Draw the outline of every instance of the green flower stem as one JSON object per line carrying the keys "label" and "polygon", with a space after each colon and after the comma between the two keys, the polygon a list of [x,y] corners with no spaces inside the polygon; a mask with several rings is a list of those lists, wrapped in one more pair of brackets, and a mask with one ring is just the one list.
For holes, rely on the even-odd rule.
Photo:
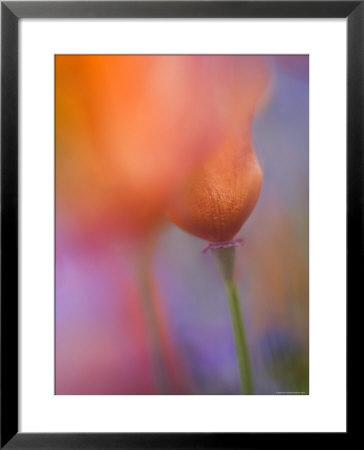
{"label": "green flower stem", "polygon": [[238,289],[234,279],[235,253],[235,247],[230,247],[228,248],[220,248],[212,250],[216,258],[217,262],[225,287],[229,303],[235,339],[238,360],[240,373],[240,378],[242,393],[248,395],[254,394],[253,378],[248,343],[244,325],[243,315],[241,305]]}

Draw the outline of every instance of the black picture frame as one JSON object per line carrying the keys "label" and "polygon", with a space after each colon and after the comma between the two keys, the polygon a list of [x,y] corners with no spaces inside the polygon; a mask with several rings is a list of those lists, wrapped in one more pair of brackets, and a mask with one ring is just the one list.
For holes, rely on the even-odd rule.
{"label": "black picture frame", "polygon": [[[2,90],[1,105],[1,401],[1,448],[18,449],[50,448],[55,449],[123,449],[140,448],[144,449],[191,448],[248,448],[266,446],[270,448],[274,441],[279,440],[281,445],[305,444],[314,435],[310,433],[141,433],[55,433],[18,433],[18,230],[18,56],[19,52],[18,25],[20,18],[347,18],[347,300],[364,298],[361,280],[363,271],[363,184],[362,180],[364,143],[363,136],[364,102],[364,1],[194,1],[140,1],[110,2],[104,1],[82,2],[35,2],[1,2],[1,63],[2,67],[1,86]],[[337,444],[348,438],[349,426],[346,433],[334,433]],[[327,436],[323,433],[315,433],[316,444],[320,435],[326,440]]]}

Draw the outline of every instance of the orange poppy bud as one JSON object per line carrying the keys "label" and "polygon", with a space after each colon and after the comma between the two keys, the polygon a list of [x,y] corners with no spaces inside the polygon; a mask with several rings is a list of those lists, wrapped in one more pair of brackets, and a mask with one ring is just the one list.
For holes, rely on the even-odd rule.
{"label": "orange poppy bud", "polygon": [[253,210],[259,196],[263,179],[263,174],[252,145],[251,120],[267,89],[269,77],[267,61],[264,57],[244,56],[227,56],[220,59],[216,57],[211,61],[212,71],[210,82],[216,97],[216,115],[220,117],[219,125],[221,138],[215,150],[185,181],[182,187],[172,199],[167,210],[167,215],[171,221],[186,231],[214,243],[223,243],[231,240],[238,232]]}
{"label": "orange poppy bud", "polygon": [[250,132],[246,132],[244,136],[236,135],[228,136],[217,150],[204,165],[195,171],[188,179],[183,188],[174,199],[169,208],[167,214],[171,221],[186,231],[211,242],[223,242],[231,240],[238,232],[251,213],[259,197],[263,179],[263,174],[252,146]]}

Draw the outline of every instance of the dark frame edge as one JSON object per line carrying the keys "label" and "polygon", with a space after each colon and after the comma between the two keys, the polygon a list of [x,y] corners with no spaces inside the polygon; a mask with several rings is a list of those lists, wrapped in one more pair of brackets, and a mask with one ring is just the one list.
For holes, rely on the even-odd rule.
{"label": "dark frame edge", "polygon": [[[364,170],[364,2],[362,1],[349,15],[347,23],[347,191],[346,195],[347,211],[347,300],[346,304],[347,322],[347,341],[346,345],[348,362],[352,349],[348,331],[349,299],[353,300],[358,297],[358,293],[363,293],[362,281],[364,270],[364,186],[363,178]],[[349,365],[347,363],[347,388],[352,372],[348,370]],[[349,411],[347,407],[347,431],[349,431]]]}
{"label": "dark frame edge", "polygon": [[262,0],[234,1],[228,0],[198,1],[143,1],[136,1],[25,1],[5,2],[10,10],[18,17],[27,18],[111,18],[115,17],[124,18],[250,18],[339,18],[346,17],[360,4],[360,0],[317,0],[313,1],[301,0],[284,0],[272,1]]}
{"label": "dark frame edge", "polygon": [[1,332],[1,404],[1,447],[18,432],[18,290],[18,17],[2,2],[1,9],[1,62],[2,66],[1,79],[1,196]]}
{"label": "dark frame edge", "polygon": [[[120,450],[124,449],[131,450],[186,450],[193,449],[198,450],[207,449],[211,450],[216,449],[224,450],[229,449],[244,449],[271,448],[273,444],[266,443],[279,440],[280,448],[296,448],[298,437],[300,441],[299,447],[309,445],[313,437],[317,443],[327,444],[327,433],[200,433],[159,433],[154,433],[18,433],[5,447],[6,449],[19,450],[39,450],[44,449],[61,450],[74,449],[81,450],[85,449],[89,450],[106,449]],[[345,445],[347,435],[343,433],[335,433],[335,443]]]}

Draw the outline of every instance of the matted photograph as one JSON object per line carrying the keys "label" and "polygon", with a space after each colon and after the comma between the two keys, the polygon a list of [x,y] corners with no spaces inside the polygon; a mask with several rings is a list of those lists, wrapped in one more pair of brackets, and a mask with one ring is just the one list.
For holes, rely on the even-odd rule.
{"label": "matted photograph", "polygon": [[56,283],[55,308],[55,394],[64,395],[309,395],[309,55],[80,55],[56,54],[55,59],[55,234]]}
{"label": "matted photograph", "polygon": [[308,250],[309,58],[305,55],[56,55],[55,60],[56,121],[56,394],[308,394]]}
{"label": "matted photograph", "polygon": [[363,41],[364,2],[291,0],[287,2],[215,1],[32,1],[1,0],[1,231],[0,448],[111,448],[257,448],[276,440],[280,447],[332,435],[336,442],[348,438],[348,301],[362,291],[363,185],[362,181],[363,115]]}

